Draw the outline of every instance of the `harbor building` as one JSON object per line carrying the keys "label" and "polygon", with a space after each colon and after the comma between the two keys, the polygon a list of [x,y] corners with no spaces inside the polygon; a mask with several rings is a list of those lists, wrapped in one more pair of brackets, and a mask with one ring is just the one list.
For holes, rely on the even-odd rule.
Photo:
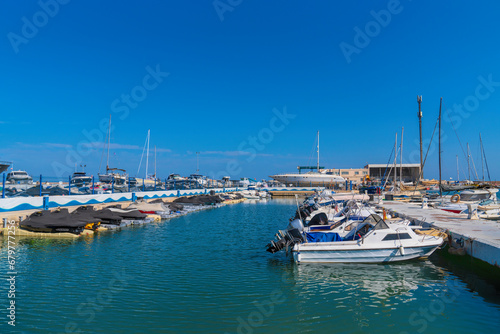
{"label": "harbor building", "polygon": [[348,169],[328,169],[325,171],[334,174],[332,175],[337,175],[343,177],[346,181],[351,181],[356,184],[359,184],[365,182],[369,173],[369,172],[367,168],[350,168]]}
{"label": "harbor building", "polygon": [[[379,181],[385,178],[391,181],[394,181],[394,165],[380,164],[369,164],[364,167],[368,172],[369,177],[371,181]],[[407,164],[400,164],[396,164],[397,170],[397,179],[400,180],[400,174],[402,171],[402,178],[403,182],[414,182],[418,181],[420,175],[421,167],[419,163]]]}

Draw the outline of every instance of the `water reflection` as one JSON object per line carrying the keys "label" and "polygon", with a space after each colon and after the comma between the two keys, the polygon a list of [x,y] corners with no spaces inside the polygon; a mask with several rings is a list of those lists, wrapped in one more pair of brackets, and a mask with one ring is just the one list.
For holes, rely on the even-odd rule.
{"label": "water reflection", "polygon": [[442,269],[427,261],[416,261],[402,264],[316,264],[298,265],[290,278],[294,280],[296,285],[301,289],[300,293],[309,293],[313,292],[317,294],[330,293],[343,293],[351,291],[363,292],[372,298],[382,300],[394,297],[403,301],[411,300],[413,292],[421,286],[443,282],[446,274]]}

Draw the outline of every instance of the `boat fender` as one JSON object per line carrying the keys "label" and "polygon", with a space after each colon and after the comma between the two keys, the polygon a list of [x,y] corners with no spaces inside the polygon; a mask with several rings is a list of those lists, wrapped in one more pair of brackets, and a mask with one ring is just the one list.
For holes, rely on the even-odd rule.
{"label": "boat fender", "polygon": [[405,254],[403,245],[400,245],[399,249],[400,251],[400,253],[403,257]]}
{"label": "boat fender", "polygon": [[460,195],[458,194],[456,194],[451,197],[451,202],[454,203],[458,203],[460,200]]}

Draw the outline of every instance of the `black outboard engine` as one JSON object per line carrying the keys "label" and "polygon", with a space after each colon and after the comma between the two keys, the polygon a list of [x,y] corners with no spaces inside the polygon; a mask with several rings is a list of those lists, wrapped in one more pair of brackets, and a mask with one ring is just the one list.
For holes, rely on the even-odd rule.
{"label": "black outboard engine", "polygon": [[266,247],[268,252],[273,253],[277,252],[285,248],[288,253],[288,248],[292,248],[296,243],[300,243],[304,241],[304,239],[301,232],[302,232],[304,227],[300,219],[294,219],[288,224],[287,230],[283,231],[280,230],[276,235],[276,240],[272,240]]}
{"label": "black outboard engine", "polygon": [[317,204],[312,204],[314,205],[303,205],[298,209],[296,211],[295,215],[293,219],[304,219],[310,216],[312,212],[316,211],[319,207]]}

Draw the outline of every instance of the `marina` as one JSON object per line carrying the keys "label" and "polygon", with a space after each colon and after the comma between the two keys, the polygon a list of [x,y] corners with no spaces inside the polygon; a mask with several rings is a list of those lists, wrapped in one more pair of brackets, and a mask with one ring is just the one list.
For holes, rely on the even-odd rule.
{"label": "marina", "polygon": [[[499,324],[500,310],[498,295],[491,294],[494,285],[490,280],[457,269],[457,263],[438,253],[428,259],[394,264],[319,264],[297,265],[285,258],[264,252],[262,240],[272,234],[289,216],[296,206],[294,199],[280,199],[268,201],[245,202],[216,209],[197,212],[166,221],[131,227],[116,233],[101,234],[97,237],[74,240],[21,238],[18,242],[18,265],[24,269],[17,279],[18,297],[25,302],[18,306],[19,324],[26,331],[65,332],[68,327],[74,331],[91,332],[98,328],[104,332],[140,332],[146,322],[150,332],[205,332],[238,333],[251,331],[304,333],[309,331],[328,332],[331,326],[378,333],[391,331],[416,333],[424,327],[431,332],[480,332],[495,331]],[[1,258],[4,267],[6,253],[2,247]],[[428,313],[420,313],[419,309],[426,309]],[[200,236],[199,229],[207,232]],[[86,276],[85,285],[80,281]],[[245,231],[245,237],[238,231]]]}
{"label": "marina", "polygon": [[291,334],[354,333],[358,334],[496,333],[500,327],[500,156],[499,152],[500,56],[498,15],[500,2],[480,0],[469,4],[388,0],[368,2],[300,1],[263,2],[242,0],[113,2],[37,1],[3,1],[0,12],[4,32],[0,130],[0,333],[156,333]]}

